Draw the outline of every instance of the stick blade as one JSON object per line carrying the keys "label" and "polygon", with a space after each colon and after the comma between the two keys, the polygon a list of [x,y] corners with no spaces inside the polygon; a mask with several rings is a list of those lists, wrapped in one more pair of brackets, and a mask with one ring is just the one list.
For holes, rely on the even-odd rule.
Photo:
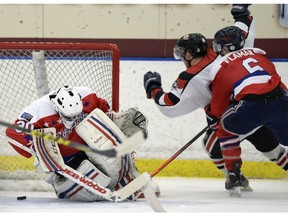
{"label": "stick blade", "polygon": [[149,183],[148,183],[147,187],[142,191],[144,194],[145,198],[147,201],[150,207],[156,212],[167,212],[164,209],[156,196],[156,195],[152,187]]}

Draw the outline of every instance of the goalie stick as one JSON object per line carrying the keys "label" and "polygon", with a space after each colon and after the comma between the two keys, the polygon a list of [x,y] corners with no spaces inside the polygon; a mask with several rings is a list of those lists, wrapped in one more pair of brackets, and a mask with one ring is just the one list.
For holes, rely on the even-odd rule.
{"label": "goalie stick", "polygon": [[[107,150],[97,150],[85,145],[72,141],[68,140],[64,140],[63,138],[58,138],[50,134],[46,134],[36,130],[28,130],[30,129],[20,127],[16,125],[5,122],[0,120],[0,125],[6,126],[16,130],[20,130],[30,134],[31,135],[37,137],[43,137],[43,139],[57,142],[59,144],[87,152],[92,152],[98,154],[104,155],[110,157],[122,156],[133,151],[137,147],[147,139],[147,134],[140,130],[132,136],[125,142],[124,141],[121,145],[116,148],[112,148]],[[14,144],[14,141],[8,137],[0,133],[0,137],[1,136],[10,142]]]}

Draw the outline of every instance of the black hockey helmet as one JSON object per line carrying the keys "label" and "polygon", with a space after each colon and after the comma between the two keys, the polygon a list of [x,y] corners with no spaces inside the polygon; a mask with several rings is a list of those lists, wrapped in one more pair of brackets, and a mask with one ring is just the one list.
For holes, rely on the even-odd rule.
{"label": "black hockey helmet", "polygon": [[182,36],[177,42],[177,43],[174,48],[174,51],[173,51],[175,59],[180,59],[184,56],[187,51],[189,51],[193,57],[202,56],[206,55],[208,47],[207,40],[202,34],[198,33],[192,33]]}
{"label": "black hockey helmet", "polygon": [[229,51],[229,52],[239,50],[244,47],[245,39],[244,34],[242,30],[238,27],[234,26],[229,26],[224,28],[223,28],[216,32],[214,36],[213,45],[213,50],[216,52],[222,52],[220,51],[224,48],[222,47],[227,47]]}

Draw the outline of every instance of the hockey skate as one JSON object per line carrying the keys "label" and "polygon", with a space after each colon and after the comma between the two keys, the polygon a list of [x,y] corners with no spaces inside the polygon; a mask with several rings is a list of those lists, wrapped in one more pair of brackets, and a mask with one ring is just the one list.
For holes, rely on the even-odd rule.
{"label": "hockey skate", "polygon": [[228,177],[225,183],[225,187],[229,192],[230,197],[240,197],[241,195],[241,190],[242,182],[241,182],[239,174],[233,172],[229,172],[228,175]]}
{"label": "hockey skate", "polygon": [[241,195],[241,191],[253,191],[251,187],[249,186],[249,182],[243,174],[241,173],[240,168],[240,163],[237,161],[236,160],[233,164],[233,168],[232,170],[228,172],[228,176],[226,181],[225,183],[225,187],[229,192],[230,197],[240,197]]}
{"label": "hockey skate", "polygon": [[251,192],[254,190],[250,187],[249,183],[248,178],[247,180],[245,176],[241,174],[240,176],[242,184],[241,189],[241,191],[246,191]]}

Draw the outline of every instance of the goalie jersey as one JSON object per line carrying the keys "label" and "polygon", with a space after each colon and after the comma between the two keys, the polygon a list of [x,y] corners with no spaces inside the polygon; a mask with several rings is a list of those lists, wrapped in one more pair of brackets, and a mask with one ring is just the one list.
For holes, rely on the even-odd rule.
{"label": "goalie jersey", "polygon": [[[85,144],[84,140],[76,133],[75,128],[86,116],[96,108],[100,109],[105,113],[109,111],[110,109],[108,102],[104,99],[98,97],[95,92],[90,89],[86,87],[75,87],[80,94],[82,100],[83,106],[83,110],[79,119],[77,119],[71,129],[66,129],[59,115],[54,109],[51,101],[49,96],[55,92],[53,92],[48,94],[36,100],[26,107],[20,114],[15,122],[15,124],[21,127],[26,128],[31,130],[36,129],[53,127],[56,129],[57,137],[60,137],[66,140],[67,139],[78,143]],[[22,131],[14,130],[16,129],[7,128],[6,133],[7,136],[21,143],[25,146],[30,148],[32,145],[32,137],[28,134]],[[76,154],[79,150],[62,145],[59,145],[60,151],[64,159],[64,161],[68,159],[70,155]],[[20,154],[28,158],[32,155],[10,143],[15,150]]]}

